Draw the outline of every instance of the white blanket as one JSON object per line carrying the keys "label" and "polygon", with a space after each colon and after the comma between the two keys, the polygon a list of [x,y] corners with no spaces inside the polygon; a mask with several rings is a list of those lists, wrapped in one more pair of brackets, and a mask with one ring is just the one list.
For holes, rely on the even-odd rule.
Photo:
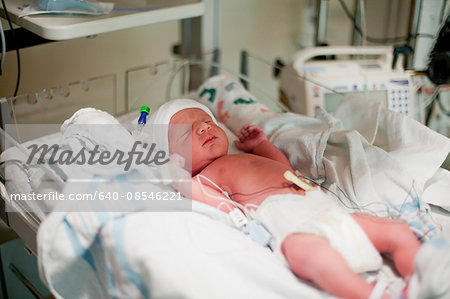
{"label": "white blanket", "polygon": [[401,114],[383,109],[379,103],[352,96],[348,96],[343,98],[334,116],[321,110],[316,119],[294,114],[280,114],[264,119],[258,119],[255,123],[262,127],[272,142],[288,156],[294,168],[315,179],[324,179],[335,184],[333,189],[348,210],[376,213],[380,216],[400,217],[409,222],[415,221],[417,216],[423,217],[423,223],[414,228],[419,237],[431,238],[434,229],[433,220],[428,217],[429,207],[423,202],[422,197],[426,183],[438,170],[450,151],[450,139],[431,130],[412,119]]}
{"label": "white blanket", "polygon": [[425,184],[436,172],[447,156],[450,150],[450,139],[433,131],[410,118],[398,113],[383,109],[379,103],[353,96],[344,97],[333,116],[323,111],[315,119],[293,114],[281,114],[271,117],[257,120],[256,124],[260,125],[273,142],[287,154],[294,168],[315,178],[326,177],[327,181],[334,182],[345,190],[350,199],[362,205],[380,201],[395,205],[408,198],[422,194]]}
{"label": "white blanket", "polygon": [[450,276],[450,233],[442,233],[423,245],[418,252],[415,262],[415,272],[410,281],[408,291],[408,299],[415,299],[450,298],[450,284],[448,280]]}
{"label": "white blanket", "polygon": [[[192,206],[193,212],[149,212],[144,209],[122,213],[100,213],[78,212],[51,213],[41,225],[38,235],[38,258],[41,276],[57,297],[84,298],[179,298],[327,298],[332,297],[299,279],[266,248],[262,247],[234,228],[225,214],[195,201]],[[317,119],[288,114],[274,115],[267,119],[257,120],[275,144],[283,150],[297,169],[316,178],[323,177],[341,187],[351,200],[368,209],[405,217],[427,214],[427,208],[419,197],[425,183],[436,171],[450,149],[449,140],[408,119],[375,107],[374,112],[368,112],[367,102],[350,99],[342,104],[334,118],[324,113]],[[389,269],[383,267],[379,274],[389,276],[391,289],[398,291],[403,285],[400,279],[394,280]],[[421,222],[419,232],[435,227],[425,217]],[[386,211],[386,203],[395,207]],[[425,260],[431,257],[425,252],[422,256]]]}
{"label": "white blanket", "polygon": [[[448,201],[446,195],[450,190],[450,185],[441,186],[442,182],[450,178],[450,172],[436,173],[450,151],[450,139],[433,131],[405,115],[384,109],[379,102],[352,95],[345,95],[333,116],[322,109],[315,118],[289,113],[273,113],[264,106],[236,80],[228,76],[220,75],[208,79],[198,90],[197,95],[199,101],[211,109],[215,115],[236,132],[245,124],[252,123],[261,126],[272,142],[284,152],[295,169],[314,179],[328,183],[334,183],[331,188],[345,207],[352,211],[359,211],[406,220],[420,238],[430,238],[441,223],[436,224],[429,214],[430,209],[426,202],[446,207]],[[438,199],[435,192],[427,192],[428,198],[424,201],[424,187],[440,191]],[[440,183],[433,182],[440,175]]]}
{"label": "white blanket", "polygon": [[[59,206],[57,211],[48,215],[39,228],[38,235],[38,257],[40,276],[57,298],[167,298],[173,297],[194,298],[287,298],[293,297],[328,298],[329,296],[309,285],[300,283],[298,278],[266,248],[262,247],[236,229],[226,214],[203,204],[184,199],[187,205],[165,205],[158,211],[154,201],[126,202],[121,206],[110,206],[106,200],[94,203],[74,202]],[[134,193],[172,191],[167,185],[155,184],[151,181],[138,185],[135,180],[161,177],[160,169],[153,167],[126,172],[113,165],[105,165],[108,171],[86,164],[72,172],[66,167],[68,182],[62,192],[66,195],[73,193],[84,194],[115,192],[122,194],[132,189]],[[62,140],[73,149],[87,148],[91,151],[95,145],[110,149],[131,147],[130,136],[114,120],[104,120],[109,125],[114,125],[114,134],[104,135],[104,129],[91,126],[79,126],[91,119],[90,114],[100,112],[88,109],[77,112],[62,128]],[[120,136],[115,143],[114,136]]]}

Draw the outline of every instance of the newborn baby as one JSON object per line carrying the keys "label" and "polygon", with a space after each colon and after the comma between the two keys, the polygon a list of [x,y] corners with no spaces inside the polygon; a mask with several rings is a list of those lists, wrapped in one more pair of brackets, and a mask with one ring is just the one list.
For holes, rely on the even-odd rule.
{"label": "newborn baby", "polygon": [[[235,142],[236,147],[246,153],[232,155],[228,155],[228,139],[226,134],[218,125],[208,108],[194,101],[186,100],[172,100],[164,105],[155,112],[152,122],[164,120],[170,123],[168,131],[168,142],[171,155],[178,154],[187,162],[184,167],[192,173],[192,199],[200,201],[228,212],[234,208],[225,198],[216,186],[227,192],[232,200],[242,206],[255,208],[255,218],[263,224],[273,236],[275,243],[275,251],[285,259],[294,273],[300,277],[312,281],[331,294],[343,298],[367,298],[372,295],[378,298],[390,298],[390,295],[368,283],[356,273],[376,270],[382,265],[379,253],[391,253],[398,271],[407,280],[414,272],[414,258],[421,245],[407,225],[401,222],[377,217],[365,214],[349,214],[339,206],[334,198],[319,190],[306,192],[293,184],[283,176],[286,171],[294,172],[286,156],[268,140],[261,128],[251,125],[244,126],[237,134],[239,140]],[[206,177],[207,181],[200,181],[207,187],[208,192],[204,192],[204,187],[199,186],[196,176]],[[187,149],[186,144],[192,147]]]}

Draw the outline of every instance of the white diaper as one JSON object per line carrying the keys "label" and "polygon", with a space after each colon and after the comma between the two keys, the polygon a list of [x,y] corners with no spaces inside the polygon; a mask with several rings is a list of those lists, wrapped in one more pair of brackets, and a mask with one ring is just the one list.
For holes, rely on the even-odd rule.
{"label": "white diaper", "polygon": [[339,251],[348,263],[351,269],[356,273],[378,270],[382,264],[382,258],[360,226],[356,222],[344,209],[339,206],[326,194],[320,190],[306,192],[307,196],[301,196],[293,194],[284,194],[269,196],[259,207],[255,213],[254,217],[267,227],[273,237],[273,247],[276,253],[284,259],[280,246],[285,237],[292,233],[309,233],[325,237],[328,240],[332,247]]}

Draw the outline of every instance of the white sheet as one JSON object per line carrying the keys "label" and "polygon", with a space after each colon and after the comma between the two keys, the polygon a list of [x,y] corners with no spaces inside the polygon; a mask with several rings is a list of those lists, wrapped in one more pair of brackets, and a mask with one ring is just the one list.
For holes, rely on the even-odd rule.
{"label": "white sheet", "polygon": [[[40,274],[55,295],[84,298],[124,297],[163,298],[172,297],[195,298],[327,298],[331,297],[313,286],[298,279],[272,253],[233,228],[225,214],[200,203],[193,203],[193,212],[138,212],[99,214],[85,213],[53,213],[42,223],[38,236]],[[361,126],[366,117],[353,111],[366,111],[362,103],[356,103],[358,108],[346,109],[345,120],[334,120],[325,116],[321,120],[288,115],[277,115],[258,122],[274,142],[287,153],[293,163],[303,171],[317,177],[326,175],[328,180],[334,180],[354,200],[361,204],[372,204],[378,201],[383,202],[381,210],[386,213],[385,203],[397,205],[391,212],[407,216],[401,208],[411,189],[414,180],[415,191],[420,192],[439,167],[439,160],[443,160],[449,151],[449,141],[405,120],[376,109],[378,116],[374,115],[370,126]],[[384,265],[377,277],[388,280],[391,290],[399,291],[405,285]],[[410,200],[407,212],[414,211],[426,214],[426,207],[421,200]],[[415,160],[423,152],[415,152],[424,148],[433,150],[432,154],[424,153],[427,165]],[[422,132],[419,139],[415,138],[410,126]],[[386,139],[381,138],[392,129],[397,133]],[[351,125],[356,125],[362,132],[349,130]],[[82,223],[90,223],[88,231],[83,227]],[[406,166],[409,171],[400,170],[400,166]],[[423,141],[425,137],[428,143],[418,147]],[[305,162],[306,166],[300,167],[299,161]],[[403,133],[409,134],[407,139],[402,138]],[[375,146],[371,143],[382,145],[383,149]],[[345,158],[351,153],[349,163]],[[416,171],[424,166],[424,171]]]}
{"label": "white sheet", "polygon": [[[263,106],[236,80],[228,76],[219,75],[208,79],[197,91],[198,100],[211,109],[218,119],[222,120],[236,132],[242,125],[251,122],[261,126],[272,142],[288,156],[292,165],[302,173],[316,179],[336,183],[332,188],[338,194],[347,208],[361,207],[384,216],[401,217],[412,222],[418,211],[427,223],[417,229],[417,233],[425,233],[433,222],[429,215],[429,208],[424,202],[447,203],[450,186],[445,182],[448,172],[438,177],[437,171],[450,152],[450,139],[431,130],[405,115],[383,109],[380,103],[355,96],[346,96],[341,102],[334,116],[323,111],[315,118],[289,113],[273,113]],[[426,186],[439,191],[423,193]],[[436,182],[437,177],[441,183]]]}
{"label": "white sheet", "polygon": [[[333,117],[324,111],[315,119],[293,114],[279,115],[254,122],[261,125],[272,141],[286,153],[295,168],[316,178],[326,176],[328,180],[334,182],[343,187],[350,198],[364,204],[375,201],[398,203],[398,199],[404,199],[414,182],[415,193],[422,194],[425,184],[436,172],[450,151],[450,139],[433,131],[404,115],[382,109],[378,103],[353,97],[348,97],[342,101]],[[375,199],[373,194],[381,198]]]}
{"label": "white sheet", "polygon": [[427,181],[425,185],[425,189],[423,193],[423,198],[425,202],[438,206],[449,212],[450,212],[450,198],[449,194],[450,190],[450,171],[441,168]]}
{"label": "white sheet", "polygon": [[[108,297],[119,298],[127,297],[136,298],[169,298],[173,297],[194,298],[331,298],[314,287],[302,283],[266,248],[262,247],[228,225],[223,213],[202,204],[194,204],[195,213],[165,213],[143,212],[130,214],[125,217],[114,218],[104,223],[98,233],[98,240],[84,252],[75,252],[71,238],[77,237],[68,231],[67,226],[60,225],[62,221],[69,221],[69,226],[88,215],[77,215],[77,219],[64,217],[68,215],[52,215],[43,223],[38,235],[41,273],[52,289],[53,293],[65,298],[104,298]],[[92,260],[81,256],[92,256]],[[94,272],[93,266],[100,270]]]}

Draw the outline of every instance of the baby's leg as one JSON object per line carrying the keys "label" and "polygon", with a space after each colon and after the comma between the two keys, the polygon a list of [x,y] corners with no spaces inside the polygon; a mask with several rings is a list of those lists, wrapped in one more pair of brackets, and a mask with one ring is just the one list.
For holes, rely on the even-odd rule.
{"label": "baby's leg", "polygon": [[338,297],[345,298],[368,298],[373,289],[373,285],[368,284],[357,274],[352,271],[345,260],[339,252],[330,245],[328,241],[323,237],[311,234],[305,234],[295,233],[287,236],[281,245],[281,249],[290,267],[295,274],[304,279],[310,280],[317,284],[327,292]]}
{"label": "baby's leg", "polygon": [[366,214],[351,214],[352,216],[365,232],[377,250],[381,253],[391,253],[397,269],[402,276],[407,279],[413,274],[414,268],[414,259],[420,246],[420,242],[417,239],[414,234],[405,223],[399,220],[386,219]]}

